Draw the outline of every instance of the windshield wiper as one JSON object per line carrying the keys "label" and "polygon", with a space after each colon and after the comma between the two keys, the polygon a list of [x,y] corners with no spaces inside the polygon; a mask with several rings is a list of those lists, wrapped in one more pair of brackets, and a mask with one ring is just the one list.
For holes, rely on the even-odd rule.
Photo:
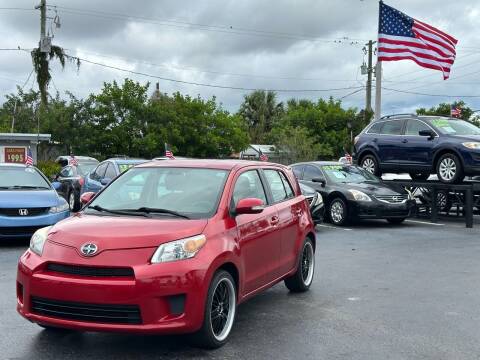
{"label": "windshield wiper", "polygon": [[35,186],[19,185],[15,185],[13,186],[1,186],[0,189],[14,190],[17,189],[45,189],[50,190],[50,188],[43,186]]}
{"label": "windshield wiper", "polygon": [[88,206],[87,208],[95,210],[101,212],[105,212],[118,215],[125,215],[138,216],[151,217],[148,213],[144,213],[132,211],[124,210],[117,210],[107,209],[102,207],[98,205],[93,205],[95,206]]}
{"label": "windshield wiper", "polygon": [[173,215],[177,217],[185,218],[186,219],[190,219],[189,217],[173,210],[166,209],[160,208],[140,207],[141,208],[133,209],[125,209],[121,211],[126,211],[142,213],[151,214],[149,213],[166,214]]}

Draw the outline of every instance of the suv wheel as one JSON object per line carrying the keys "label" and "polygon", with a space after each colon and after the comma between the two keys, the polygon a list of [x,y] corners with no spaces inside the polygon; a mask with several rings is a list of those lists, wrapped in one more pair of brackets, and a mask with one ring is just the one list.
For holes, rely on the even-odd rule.
{"label": "suv wheel", "polygon": [[292,275],[284,280],[286,287],[292,292],[304,292],[308,290],[310,286],[313,281],[315,261],[315,254],[312,241],[307,237],[303,245],[302,252],[300,255],[299,260],[297,267],[297,271]]}
{"label": "suv wheel", "polygon": [[410,176],[412,180],[420,181],[424,181],[428,179],[430,175],[430,173],[420,172],[422,173],[409,173]]}
{"label": "suv wheel", "polygon": [[367,171],[377,176],[381,176],[381,172],[380,172],[377,159],[372,155],[367,155],[362,158],[360,162],[360,166]]}
{"label": "suv wheel", "polygon": [[221,347],[226,343],[234,322],[236,310],[236,302],[237,298],[235,282],[230,274],[227,271],[221,270],[214,275],[209,288],[206,303],[202,328],[198,332],[194,334],[192,339],[194,344],[202,348],[212,349]]}
{"label": "suv wheel", "polygon": [[459,159],[455,154],[448,153],[441,156],[437,164],[437,175],[440,181],[446,183],[456,183],[460,182],[464,179],[464,175],[462,165]]}

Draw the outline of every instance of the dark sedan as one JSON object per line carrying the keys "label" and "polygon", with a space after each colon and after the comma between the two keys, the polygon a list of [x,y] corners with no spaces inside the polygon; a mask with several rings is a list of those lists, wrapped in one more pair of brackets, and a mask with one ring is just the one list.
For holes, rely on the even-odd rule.
{"label": "dark sedan", "polygon": [[321,194],[311,187],[304,184],[300,182],[300,188],[302,193],[306,198],[309,204],[310,212],[315,225],[322,223],[324,217],[325,209],[323,199]]}
{"label": "dark sedan", "polygon": [[291,166],[300,183],[305,184],[320,192],[325,203],[327,218],[336,225],[343,225],[355,219],[385,219],[392,223],[399,224],[409,217],[415,202],[411,199],[411,195],[402,188],[397,188],[384,183],[378,178],[360,167],[334,162],[310,162],[295,164]]}

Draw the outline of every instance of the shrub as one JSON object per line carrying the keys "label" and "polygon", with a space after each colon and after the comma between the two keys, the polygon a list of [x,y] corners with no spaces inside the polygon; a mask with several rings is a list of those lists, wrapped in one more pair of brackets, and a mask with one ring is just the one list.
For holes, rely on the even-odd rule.
{"label": "shrub", "polygon": [[57,163],[53,161],[39,161],[36,166],[47,178],[52,179],[52,177],[60,172],[61,168],[61,166]]}

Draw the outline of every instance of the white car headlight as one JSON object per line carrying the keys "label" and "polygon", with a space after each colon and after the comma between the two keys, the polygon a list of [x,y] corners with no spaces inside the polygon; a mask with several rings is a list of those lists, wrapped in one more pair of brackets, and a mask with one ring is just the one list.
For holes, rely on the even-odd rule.
{"label": "white car headlight", "polygon": [[352,195],[355,201],[371,201],[371,198],[366,194],[360,191],[352,189],[349,190],[349,191]]}
{"label": "white car headlight", "polygon": [[321,194],[317,192],[317,196],[314,204],[316,206],[323,204],[323,199]]}
{"label": "white car headlight", "polygon": [[203,247],[206,242],[206,237],[202,234],[191,237],[183,239],[173,241],[162,244],[156,250],[151,259],[151,263],[159,263],[168,262],[187,259],[194,257],[199,250]]}
{"label": "white car headlight", "polygon": [[462,143],[462,145],[470,149],[480,149],[480,142],[464,142],[466,143]]}
{"label": "white car headlight", "polygon": [[36,231],[32,236],[30,242],[30,250],[40,256],[42,255],[44,246],[45,243],[48,235],[48,232],[52,226],[48,226],[48,227],[41,228]]}
{"label": "white car headlight", "polygon": [[49,211],[49,213],[58,213],[70,210],[70,206],[69,205],[66,201],[61,204],[57,206],[51,207]]}

